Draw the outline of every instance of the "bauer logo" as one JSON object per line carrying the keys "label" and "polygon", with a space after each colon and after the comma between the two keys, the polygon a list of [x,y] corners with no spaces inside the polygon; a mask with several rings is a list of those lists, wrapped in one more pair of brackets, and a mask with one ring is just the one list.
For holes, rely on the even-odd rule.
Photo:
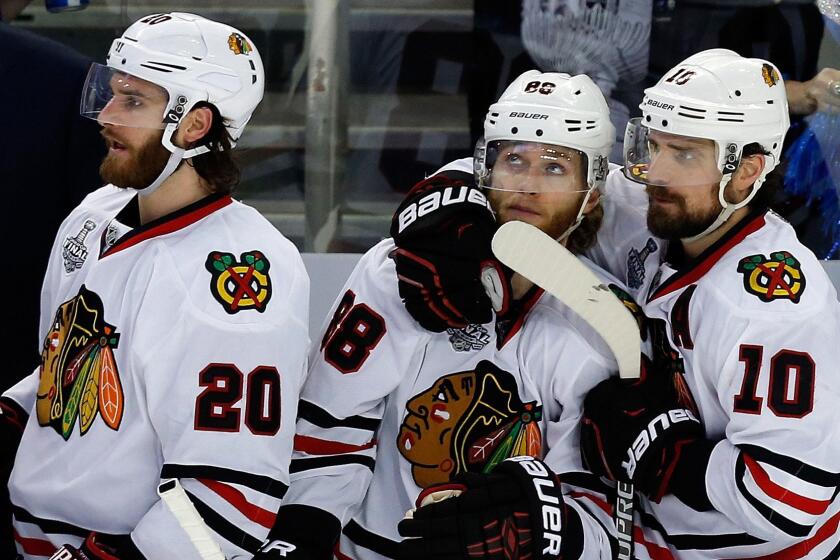
{"label": "bauer logo", "polygon": [[673,111],[675,107],[674,105],[658,101],[654,99],[646,98],[644,105],[658,108],[664,110]]}
{"label": "bauer logo", "polygon": [[437,210],[442,207],[463,203],[471,203],[490,208],[486,196],[478,190],[467,186],[448,187],[442,191],[433,192],[423,197],[418,201],[411,204],[402,210],[398,217],[399,233],[403,232],[406,228],[418,219]]}
{"label": "bauer logo", "polygon": [[639,461],[650,448],[654,441],[674,424],[689,421],[699,423],[694,414],[689,409],[673,409],[659,414],[650,421],[647,426],[636,438],[631,446],[627,451],[628,459],[620,465],[625,469],[628,476],[632,479]]}
{"label": "bauer logo", "polygon": [[525,119],[546,120],[550,117],[544,114],[531,113],[521,112],[511,112],[509,115],[510,118],[521,118]]}

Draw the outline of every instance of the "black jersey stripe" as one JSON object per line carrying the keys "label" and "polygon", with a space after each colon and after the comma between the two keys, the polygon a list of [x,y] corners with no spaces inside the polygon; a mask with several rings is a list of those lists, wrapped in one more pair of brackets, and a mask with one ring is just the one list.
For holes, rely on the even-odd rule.
{"label": "black jersey stripe", "polygon": [[747,444],[737,446],[744,452],[748,454],[755,460],[769,464],[791,475],[812,484],[830,488],[840,486],[840,473],[834,473],[812,466],[792,457],[778,454],[758,446]]}
{"label": "black jersey stripe", "polygon": [[55,520],[37,517],[22,508],[18,506],[12,505],[12,510],[14,518],[19,522],[36,525],[44,534],[63,534],[76,536],[82,538],[86,538],[91,531],[66,522]]}
{"label": "black jersey stripe", "polygon": [[379,419],[360,416],[351,416],[344,419],[340,419],[333,416],[327,411],[311,402],[304,400],[300,400],[298,407],[298,418],[303,419],[319,427],[327,429],[329,428],[342,427],[358,429],[370,431],[374,431],[379,427],[380,421]]}
{"label": "black jersey stripe", "polygon": [[368,530],[364,528],[355,521],[351,519],[343,530],[343,534],[356,545],[365,548],[388,558],[398,558],[398,542]]}
{"label": "black jersey stripe", "polygon": [[231,543],[253,554],[257,552],[262,543],[262,541],[246,532],[232,523],[219,513],[190,492],[185,490],[185,492],[197,511],[204,521],[207,526],[219,535]]}
{"label": "black jersey stripe", "polygon": [[796,537],[803,537],[809,534],[812,527],[797,523],[789,519],[762,502],[750,493],[743,481],[746,469],[742,454],[737,458],[735,476],[736,486],[742,495],[753,508],[769,522],[787,534]]}
{"label": "black jersey stripe", "polygon": [[168,463],[163,465],[161,472],[161,479],[178,478],[208,479],[242,485],[261,493],[281,500],[289,487],[285,483],[267,476],[241,472],[221,467],[201,465],[185,465]]}
{"label": "black jersey stripe", "polygon": [[290,464],[290,473],[296,473],[321,468],[339,465],[358,464],[364,466],[373,471],[375,464],[375,459],[371,457],[357,454],[343,454],[345,455],[326,456],[310,458],[293,459]]}

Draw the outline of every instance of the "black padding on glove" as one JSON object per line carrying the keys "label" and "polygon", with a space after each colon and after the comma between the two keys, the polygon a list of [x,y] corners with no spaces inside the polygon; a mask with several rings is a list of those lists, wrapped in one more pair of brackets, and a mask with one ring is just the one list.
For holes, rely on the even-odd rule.
{"label": "black padding on glove", "polygon": [[415,511],[412,518],[401,521],[398,527],[401,536],[408,537],[399,544],[399,559],[416,560],[435,557],[443,559],[480,558],[495,560],[523,558],[544,559],[555,559],[571,549],[579,550],[582,533],[579,520],[571,525],[574,529],[573,534],[567,531],[567,512],[557,476],[541,461],[528,457],[518,457],[501,462],[491,474],[466,473],[455,480],[466,488],[462,495],[421,507]]}
{"label": "black padding on glove", "polygon": [[297,560],[332,560],[333,551],[341,530],[340,521],[333,515],[323,510],[310,506],[295,504],[280,506],[274,525],[270,531],[268,537],[259,550],[254,556],[253,560],[278,560],[282,559]]}
{"label": "black padding on glove", "polygon": [[497,228],[495,217],[484,194],[477,187],[471,186],[472,176],[462,173],[452,173],[448,176],[437,175],[422,181],[410,191],[395,213],[390,232],[397,248],[391,255],[395,262],[399,285],[399,292],[408,312],[427,330],[441,332],[448,328],[462,328],[470,324],[482,324],[492,320],[492,306],[480,279],[482,267],[493,264],[501,273],[502,268],[491,252],[491,239]]}
{"label": "black padding on glove", "polygon": [[704,430],[691,403],[693,402],[681,374],[658,374],[644,356],[641,379],[630,381],[614,377],[603,381],[590,391],[585,398],[581,430],[581,451],[584,463],[593,473],[615,480],[632,481],[638,490],[657,502],[669,491],[670,481],[686,447],[694,442],[704,438]]}

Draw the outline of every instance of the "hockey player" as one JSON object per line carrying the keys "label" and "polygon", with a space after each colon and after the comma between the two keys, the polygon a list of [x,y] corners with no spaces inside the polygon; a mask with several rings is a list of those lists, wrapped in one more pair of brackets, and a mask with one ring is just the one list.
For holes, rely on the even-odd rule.
{"label": "hockey player", "polygon": [[[292,467],[293,479],[269,539],[258,559],[289,557],[328,558],[343,526],[335,555],[340,558],[394,558],[399,552],[397,524],[427,488],[439,488],[462,476],[507,468],[505,458],[521,455],[544,457],[559,471],[583,471],[577,441],[583,394],[617,369],[612,356],[601,340],[563,305],[517,275],[507,287],[489,249],[497,215],[500,221],[521,220],[535,225],[578,252],[592,243],[599,219],[597,188],[605,177],[614,133],[604,97],[588,77],[530,71],[517,78],[490,108],[474,162],[479,188],[474,187],[473,160],[460,160],[415,187],[396,212],[389,237],[367,252],[347,281],[320,342],[310,353],[310,371],[302,393]],[[482,275],[491,286],[489,298],[481,282]]]}
{"label": "hockey player", "polygon": [[17,442],[10,427],[23,429],[9,484],[18,550],[24,559],[55,558],[147,559],[200,558],[186,532],[156,493],[162,479],[178,479],[227,558],[251,557],[265,536],[287,486],[299,387],[306,369],[308,278],[297,250],[256,211],[230,198],[239,176],[230,152],[264,94],[264,75],[260,56],[248,37],[232,27],[187,13],[153,14],[134,23],[111,46],[106,65],[92,65],[80,110],[100,123],[109,148],[100,170],[107,185],[89,195],[64,221],[54,245],[42,293],[40,368],[2,397],[3,453],[7,461]]}
{"label": "hockey player", "polygon": [[[813,253],[797,240],[793,228],[767,208],[776,181],[788,116],[784,85],[775,66],[761,59],[746,59],[730,51],[715,49],[689,57],[646,92],[641,117],[628,126],[624,176],[646,185],[647,215],[625,210],[615,226],[625,242],[613,245],[629,261],[614,272],[635,281],[663,363],[684,375],[706,430],[703,438],[665,438],[659,459],[646,460],[640,447],[631,450],[638,467],[631,473],[620,466],[646,427],[639,421],[640,396],[610,381],[587,396],[583,449],[594,472],[632,479],[643,494],[641,517],[646,542],[682,558],[832,558],[840,554],[840,503],[836,498],[840,484],[840,417],[836,404],[840,382],[837,342],[840,338],[840,308],[835,290]],[[638,253],[655,236],[656,254],[631,271],[628,246]],[[616,204],[629,200],[620,192],[633,187],[615,176]],[[655,469],[665,474],[653,485],[641,482]],[[654,557],[649,546],[636,551]]]}
{"label": "hockey player", "polygon": [[[592,472],[616,480],[632,480],[638,493],[633,532],[636,559],[690,559],[751,558],[798,559],[836,558],[840,552],[840,440],[838,412],[840,309],[835,291],[815,256],[797,240],[792,228],[767,208],[766,184],[774,179],[788,122],[784,85],[775,67],[766,61],[742,58],[729,50],[710,50],[687,59],[646,92],[641,116],[628,126],[623,174],[644,186],[647,193],[613,173],[607,183],[606,224],[594,252],[639,291],[656,357],[648,376],[633,385],[611,377],[586,395],[580,447]],[[409,524],[421,542],[413,549],[447,551],[447,558],[471,557],[471,548],[451,544],[473,542],[490,524],[476,525],[475,518],[504,520],[512,512],[533,511],[539,497],[524,491],[506,499],[507,512],[477,515],[479,505],[489,512],[498,499],[487,479],[458,497],[417,510],[425,525]],[[518,527],[545,541],[546,535],[586,542],[584,558],[608,558],[621,548],[610,520],[614,491],[596,481],[578,479],[578,488],[562,499],[586,510],[579,527],[558,516],[551,532],[535,516]],[[685,379],[678,394],[662,380]],[[696,415],[702,421],[703,431],[686,430]],[[641,211],[627,204],[640,197]],[[557,558],[546,547],[540,558]],[[587,528],[602,534],[592,539]]]}

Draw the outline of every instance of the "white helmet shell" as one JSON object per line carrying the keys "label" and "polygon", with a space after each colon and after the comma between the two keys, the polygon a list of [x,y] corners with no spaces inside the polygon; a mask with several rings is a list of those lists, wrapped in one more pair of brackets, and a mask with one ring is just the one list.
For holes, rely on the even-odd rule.
{"label": "white helmet shell", "polygon": [[608,158],[615,139],[615,130],[610,120],[609,109],[601,91],[587,75],[570,76],[560,73],[542,73],[532,69],[524,73],[508,86],[497,102],[490,106],[484,122],[484,136],[478,143],[474,160],[477,179],[480,185],[489,174],[484,158],[487,145],[493,141],[504,140],[553,144],[575,149],[586,154],[588,161],[587,182],[591,190],[604,184],[608,170]]}
{"label": "white helmet shell", "polygon": [[641,124],[651,129],[678,135],[714,140],[717,146],[719,170],[725,175],[734,172],[745,144],[758,143],[772,155],[773,162],[767,162],[757,186],[780,161],[785,134],[789,126],[788,106],[784,83],[778,70],[772,63],[760,59],[744,58],[732,51],[724,49],[711,49],[693,55],[676,66],[654,86],[645,90],[645,96],[640,106],[642,113]]}
{"label": "white helmet shell", "polygon": [[171,126],[164,136],[164,145],[171,149],[171,135],[183,115],[187,114],[196,103],[203,101],[214,105],[225,120],[229,132],[234,142],[238,139],[264,94],[264,70],[260,55],[248,37],[233,27],[192,14],[175,12],[146,16],[134,23],[112,43],[107,59],[108,67],[130,74],[163,87],[169,94],[169,104],[166,109],[165,120]]}

